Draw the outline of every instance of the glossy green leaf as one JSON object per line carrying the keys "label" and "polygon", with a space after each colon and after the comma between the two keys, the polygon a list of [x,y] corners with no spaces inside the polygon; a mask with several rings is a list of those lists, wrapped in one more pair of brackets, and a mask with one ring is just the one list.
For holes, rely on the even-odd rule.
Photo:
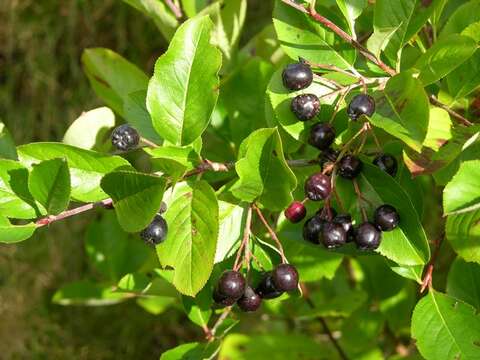
{"label": "glossy green leaf", "polygon": [[140,173],[124,171],[116,171],[106,175],[101,181],[101,187],[113,200],[114,207],[120,224],[125,231],[130,232],[136,232],[145,228],[159,211],[166,183],[164,178],[152,175]]}
{"label": "glossy green leaf", "polygon": [[14,243],[18,242],[23,241],[31,237],[35,231],[36,225],[32,223],[27,224],[23,225],[12,225],[8,219],[0,215],[0,243]]}
{"label": "glossy green leaf", "polygon": [[151,161],[155,170],[159,170],[175,178],[180,178],[187,171],[192,169],[201,163],[200,155],[190,146],[185,147],[163,146],[162,147],[152,148],[145,148],[145,151],[152,157]]}
{"label": "glossy green leaf", "polygon": [[440,38],[442,38],[454,34],[458,34],[463,32],[469,25],[474,23],[480,21],[480,2],[473,0],[464,3],[459,6],[455,8],[455,11],[448,19],[440,34]]}
{"label": "glossy green leaf", "polygon": [[176,145],[186,145],[191,143],[200,136],[207,126],[209,122],[218,97],[218,74],[221,64],[221,55],[218,49],[209,42],[213,25],[210,19],[205,16],[188,20],[180,26],[171,42],[168,50],[156,62],[154,74],[148,86],[147,101],[147,108],[152,117],[154,126],[158,133],[167,140]]}
{"label": "glossy green leaf", "polygon": [[156,131],[153,126],[151,117],[146,107],[147,88],[128,94],[123,103],[124,115],[130,125],[132,125],[139,133],[143,137],[161,146],[163,140]]}
{"label": "glossy green leaf", "polygon": [[251,202],[256,200],[266,207],[272,210],[283,210],[292,200],[292,192],[296,186],[296,179],[293,173],[288,166],[283,155],[283,150],[279,134],[276,128],[267,128],[254,131],[242,144],[239,151],[238,161],[235,166],[239,179],[230,190],[238,198],[243,201]]}
{"label": "glossy green leaf", "polygon": [[181,0],[181,2],[182,8],[188,17],[192,17],[199,13],[204,7],[208,5],[209,1],[210,0]]}
{"label": "glossy green leaf", "polygon": [[460,258],[456,258],[449,270],[447,284],[447,293],[452,296],[469,304],[480,310],[480,265],[476,263],[466,262]]}
{"label": "glossy green leaf", "polygon": [[63,143],[81,148],[90,150],[96,148],[101,149],[104,142],[107,137],[107,133],[115,126],[115,114],[107,107],[101,107],[83,113],[70,125],[65,134],[63,139]]}
{"label": "glossy green leaf", "polygon": [[429,119],[429,104],[427,96],[423,87],[419,80],[412,77],[411,73],[405,72],[393,77],[388,81],[384,91],[375,93],[374,95],[376,102],[376,110],[370,120],[376,126],[381,128],[392,135],[400,139],[413,149],[419,152],[426,137]]}
{"label": "glossy green leaf", "polygon": [[161,355],[160,360],[206,360],[211,359],[214,357],[218,347],[218,343],[204,343],[193,342],[180,345],[165,352]]}
{"label": "glossy green leaf", "polygon": [[84,69],[93,89],[100,98],[111,108],[122,116],[124,115],[123,108],[123,104],[128,95],[136,91],[146,89],[148,82],[147,76],[136,66],[128,61],[118,54],[108,49],[102,48],[85,49],[82,58]]}
{"label": "glossy green leaf", "polygon": [[242,237],[246,218],[245,206],[238,205],[223,201],[219,201],[219,232],[215,257],[215,263],[221,262],[226,258],[233,255],[237,245]]}
{"label": "glossy green leaf", "polygon": [[70,283],[62,287],[56,291],[52,298],[52,302],[59,305],[63,305],[67,306],[72,305],[95,306],[101,306],[117,304],[128,299],[130,295],[122,293],[116,293],[113,286],[105,286],[86,281],[79,281]]}
{"label": "glossy green leaf", "polygon": [[46,160],[34,165],[28,180],[28,185],[30,192],[35,199],[43,205],[49,214],[56,215],[65,210],[68,206],[70,199],[71,188],[70,179],[70,175],[67,162],[63,159]]}
{"label": "glossy green leaf", "polygon": [[15,160],[17,159],[17,156],[15,144],[12,137],[10,133],[3,122],[2,122],[0,118],[0,158],[10,159]]}
{"label": "glossy green leaf", "polygon": [[465,260],[480,263],[480,210],[470,212],[456,215],[448,216],[446,226],[446,236],[456,253]]}
{"label": "glossy green leaf", "polygon": [[[300,57],[314,63],[335,65],[344,69],[350,68],[355,59],[355,52],[353,48],[345,47],[345,42],[332,32],[310,18],[309,16],[286,4],[281,1],[276,1],[273,16],[273,23],[282,48],[289,57],[296,60]],[[328,9],[322,8],[321,10],[317,10],[337,24],[342,23]]]}
{"label": "glossy green leaf", "polygon": [[441,79],[458,67],[472,56],[477,48],[476,42],[472,38],[456,34],[442,38],[438,41],[419,58],[414,67],[419,73],[419,79],[425,86],[433,83]]}
{"label": "glossy green leaf", "polygon": [[31,166],[45,160],[49,160],[57,158],[63,158],[67,160],[68,165],[70,172],[72,191],[72,198],[79,201],[86,202],[98,201],[108,197],[100,187],[101,178],[106,174],[119,168],[132,168],[127,161],[120,157],[77,148],[72,146],[58,143],[30,143],[32,144],[22,145],[17,148],[20,161],[27,166]]}
{"label": "glossy green leaf", "polygon": [[454,359],[471,360],[478,359],[480,344],[480,318],[473,307],[447,295],[431,290],[424,298],[419,301],[413,313],[412,320],[412,337],[416,339],[418,348],[421,354],[428,360],[449,360]]}
{"label": "glossy green leaf", "polygon": [[447,185],[444,190],[443,203],[445,214],[452,214],[472,211],[478,209],[480,206],[480,160],[470,160],[462,163],[458,171],[451,181]]}
{"label": "glossy green leaf", "polygon": [[190,321],[203,328],[207,327],[209,321],[212,314],[212,303],[213,303],[211,290],[206,286],[194,297],[186,296],[182,296],[182,301],[183,307]]}
{"label": "glossy green leaf", "polygon": [[367,0],[336,0],[337,5],[341,11],[347,21],[349,25],[351,34],[355,34],[355,20],[360,16],[367,5]]}
{"label": "glossy green leaf", "polygon": [[184,295],[194,296],[202,289],[209,278],[213,268],[217,242],[219,221],[218,203],[214,191],[206,181],[199,181],[192,184],[188,184],[178,189],[172,196],[168,204],[168,209],[164,216],[169,226],[169,232],[166,240],[161,246],[157,246],[157,252],[162,266],[170,266],[174,268],[173,284]]}
{"label": "glossy green leaf", "polygon": [[0,159],[0,215],[11,218],[30,219],[37,217],[37,212],[38,210],[32,197],[28,189],[28,180],[29,174],[27,169],[19,163],[11,160]]}

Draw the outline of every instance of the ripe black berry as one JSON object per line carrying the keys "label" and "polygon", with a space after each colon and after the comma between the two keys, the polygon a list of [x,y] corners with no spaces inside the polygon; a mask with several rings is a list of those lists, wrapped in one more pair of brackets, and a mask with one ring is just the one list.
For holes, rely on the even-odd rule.
{"label": "ripe black berry", "polygon": [[221,276],[217,284],[218,294],[223,297],[237,300],[244,294],[246,283],[245,279],[241,273],[237,271],[232,270],[228,271],[225,271]]}
{"label": "ripe black berry", "polygon": [[358,248],[362,250],[372,250],[376,249],[380,245],[381,239],[381,233],[372,223],[368,222],[363,222],[355,231],[355,235],[354,240]]}
{"label": "ripe black berry", "polygon": [[121,151],[125,151],[133,149],[139,144],[140,138],[138,132],[134,128],[127,124],[124,124],[114,129],[111,135],[111,139],[112,145]]}
{"label": "ripe black berry", "polygon": [[339,247],[343,245],[347,242],[347,236],[345,231],[342,225],[332,222],[326,222],[323,227],[320,238],[321,242],[325,247],[330,249]]}
{"label": "ripe black berry", "polygon": [[265,274],[255,290],[255,291],[261,298],[266,299],[271,299],[276,298],[282,295],[283,291],[278,290],[275,286],[273,282],[272,274],[273,273],[269,272]]}
{"label": "ripe black berry", "polygon": [[312,83],[313,79],[313,73],[309,65],[301,62],[287,65],[283,71],[282,74],[283,83],[286,88],[290,90],[299,90],[303,89],[307,87]]}
{"label": "ripe black berry", "polygon": [[236,300],[237,299],[233,298],[226,297],[220,294],[217,288],[215,288],[213,294],[213,299],[216,304],[223,306],[230,306],[234,304]]}
{"label": "ripe black berry", "polygon": [[326,221],[322,219],[317,216],[314,216],[306,221],[303,227],[303,237],[305,240],[315,244],[319,244],[320,238],[320,234]]}
{"label": "ripe black berry", "polygon": [[145,242],[152,245],[157,245],[161,243],[166,239],[168,231],[168,225],[164,218],[161,215],[157,214],[152,221],[146,228],[141,231],[140,235]]}
{"label": "ripe black berry", "polygon": [[377,166],[383,171],[394,177],[397,171],[397,160],[392,155],[386,154],[381,154],[374,158],[373,163],[373,164]]}
{"label": "ripe black berry", "polygon": [[311,128],[310,132],[309,143],[320,150],[324,150],[328,149],[335,139],[336,134],[334,128],[330,124],[324,123],[317,123]]}
{"label": "ripe black berry", "polygon": [[237,304],[241,310],[247,312],[251,312],[255,311],[260,307],[262,300],[262,298],[249,286],[247,286],[244,294],[237,302]]}
{"label": "ripe black berry", "polygon": [[305,188],[305,193],[308,198],[313,201],[318,201],[326,199],[330,195],[331,191],[331,181],[330,177],[321,173],[317,173],[310,176],[305,183],[304,190]]}
{"label": "ripe black berry", "polygon": [[319,100],[317,96],[313,94],[302,94],[297,96],[292,100],[291,105],[291,110],[300,121],[306,121],[311,119],[315,117],[318,113],[320,108],[320,104]]}
{"label": "ripe black berry", "polygon": [[353,155],[345,155],[340,161],[338,167],[338,172],[341,177],[348,179],[353,179],[359,175],[362,169],[363,164],[359,158]]}
{"label": "ripe black berry", "polygon": [[375,210],[374,217],[374,221],[377,226],[383,231],[390,231],[397,227],[400,221],[400,217],[398,213],[394,207],[386,204],[379,207]]}
{"label": "ripe black berry", "polygon": [[358,118],[363,115],[372,116],[375,111],[375,103],[374,99],[370,96],[366,94],[359,94],[354,97],[351,101],[348,106],[347,113],[350,118],[354,121],[358,119]]}
{"label": "ripe black berry", "polygon": [[320,165],[323,168],[326,163],[335,163],[339,155],[339,151],[329,148],[327,149],[323,150],[318,157]]}
{"label": "ripe black berry", "polygon": [[274,269],[272,273],[272,277],[275,288],[281,291],[292,291],[296,289],[298,285],[299,276],[297,271],[295,267],[289,264],[280,264]]}
{"label": "ripe black berry", "polygon": [[303,203],[298,201],[294,201],[284,212],[285,217],[291,222],[293,223],[297,223],[301,221],[306,215],[306,209]]}

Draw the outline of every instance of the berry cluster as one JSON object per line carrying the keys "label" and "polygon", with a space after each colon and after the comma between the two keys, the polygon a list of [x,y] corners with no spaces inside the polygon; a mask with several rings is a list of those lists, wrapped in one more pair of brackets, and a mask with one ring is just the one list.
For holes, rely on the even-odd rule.
{"label": "berry cluster", "polygon": [[248,285],[244,276],[238,271],[233,270],[225,271],[221,276],[213,293],[213,298],[216,304],[223,306],[231,306],[236,303],[241,310],[245,312],[252,312],[257,310],[260,306],[263,299],[271,299],[279,297],[285,292],[293,291],[298,287],[299,277],[298,273],[295,267],[289,264],[284,263],[277,266],[273,271],[264,273],[262,278],[255,289],[249,283]]}
{"label": "berry cluster", "polygon": [[[304,223],[303,230],[304,239],[315,244],[323,244],[327,249],[337,248],[349,242],[355,242],[358,248],[364,250],[374,250],[381,244],[381,231],[389,231],[397,227],[400,219],[395,207],[385,204],[376,209],[373,222],[369,222],[362,206],[363,222],[355,227],[350,214],[338,214],[330,205],[330,196],[335,186],[330,175],[334,172],[342,178],[354,181],[362,171],[363,165],[362,161],[356,152],[349,151],[347,146],[339,151],[332,148],[336,135],[335,129],[331,124],[318,122],[310,128],[308,143],[321,151],[319,158],[319,162],[323,170],[310,176],[304,184],[305,200],[301,202],[296,200],[284,211],[285,217],[293,223],[300,223],[308,213],[304,204],[307,201],[325,201],[325,207],[321,209]],[[301,90],[309,86],[313,80],[313,73],[311,67],[303,61],[288,65],[283,72],[283,82],[285,87],[290,90]],[[320,105],[319,98],[312,94],[303,94],[295,97],[291,104],[291,110],[300,121],[310,120],[317,115]],[[347,108],[347,114],[352,121],[356,121],[363,116],[372,116],[375,110],[375,100],[367,94],[360,94],[353,97]],[[373,160],[373,164],[391,176],[395,176],[397,169],[397,161],[392,155],[380,153]],[[363,200],[355,181],[355,187],[359,200]]]}

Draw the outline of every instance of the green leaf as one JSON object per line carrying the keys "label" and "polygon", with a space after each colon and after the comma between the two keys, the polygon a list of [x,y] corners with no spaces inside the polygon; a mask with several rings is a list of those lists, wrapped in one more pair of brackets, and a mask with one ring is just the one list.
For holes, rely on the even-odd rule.
{"label": "green leaf", "polygon": [[465,260],[480,263],[480,210],[470,212],[456,215],[448,216],[446,226],[446,236],[456,253]]}
{"label": "green leaf", "polygon": [[238,160],[235,166],[239,179],[231,189],[232,193],[241,200],[249,202],[257,200],[264,206],[272,210],[282,210],[293,200],[291,192],[296,188],[296,178],[286,163],[284,156],[280,137],[276,128],[264,128],[256,131],[243,141],[239,150]]}
{"label": "green leaf", "polygon": [[101,150],[105,141],[106,135],[115,125],[115,114],[107,107],[100,107],[81,114],[69,127],[66,132],[62,141],[66,144],[89,150],[96,148]]}
{"label": "green leaf", "polygon": [[463,32],[469,25],[474,23],[480,21],[480,2],[475,0],[473,1],[469,1],[460,5],[462,6],[455,7],[455,11],[448,19],[440,34],[440,38],[454,34],[458,34]]}
{"label": "green leaf", "polygon": [[425,53],[421,55],[414,66],[415,69],[419,71],[419,79],[425,86],[433,83],[441,79],[458,67],[472,56],[477,48],[476,42],[469,37],[456,34],[447,36],[434,43],[432,47],[428,49]]}
{"label": "green leaf", "polygon": [[185,147],[163,146],[162,147],[152,148],[145,148],[145,150],[152,158],[151,160],[155,170],[159,170],[177,179],[184,175],[185,172],[192,169],[201,163],[200,155],[190,146]]}
{"label": "green leaf", "polygon": [[162,266],[170,266],[174,268],[173,284],[183,295],[195,296],[203,287],[209,278],[213,268],[218,234],[219,219],[218,204],[214,191],[206,181],[199,181],[192,184],[187,184],[176,191],[171,197],[171,201],[167,201],[168,209],[164,216],[169,226],[169,232],[166,240],[161,246],[157,246],[157,252]]}
{"label": "green leaf", "polygon": [[161,355],[160,360],[207,360],[212,359],[215,355],[218,345],[215,343],[209,343],[207,344],[203,343],[194,342],[190,343],[187,343],[180,345],[165,352]]}
{"label": "green leaf", "polygon": [[192,322],[201,327],[204,328],[208,326],[208,323],[212,314],[212,293],[210,289],[206,285],[194,298],[189,296],[182,296],[182,303],[185,311],[188,317]]}
{"label": "green leaf", "polygon": [[77,148],[72,146],[58,143],[32,143],[17,147],[20,161],[27,166],[31,166],[42,161],[58,158],[65,158],[69,166],[72,189],[72,198],[82,202],[92,202],[101,200],[107,198],[107,196],[100,187],[100,183],[101,179],[105,174],[122,167],[131,168],[130,164],[127,161],[120,157]]}
{"label": "green leaf", "polygon": [[101,188],[112,198],[116,214],[119,222],[123,229],[128,232],[136,232],[145,228],[159,211],[166,183],[164,178],[152,175],[140,173],[124,171],[116,171],[105,175],[101,181]]}
{"label": "green leaf", "polygon": [[147,88],[129,94],[124,100],[124,115],[130,125],[131,125],[145,138],[157,144],[162,144],[163,141],[156,131],[153,126],[151,117],[147,109],[146,104]]}
{"label": "green leaf", "polygon": [[401,24],[397,25],[399,26],[393,27],[381,28],[375,29],[371,37],[367,41],[367,48],[379,59],[381,55],[381,52],[385,50],[389,43],[392,38],[398,29],[400,28]]}
{"label": "green leaf", "polygon": [[154,126],[157,131],[163,138],[176,145],[186,145],[191,143],[201,135],[207,126],[217,101],[219,80],[217,75],[221,65],[221,55],[218,49],[209,42],[213,25],[207,16],[190,19],[180,26],[171,42],[168,50],[156,62],[154,74],[148,86],[147,101],[147,108],[152,117]]}
{"label": "green leaf", "polygon": [[35,223],[31,223],[23,225],[12,225],[8,219],[0,215],[0,243],[14,243],[18,242],[23,241],[31,237],[35,231],[36,227]]}
{"label": "green leaf", "polygon": [[277,360],[294,359],[311,359],[324,360],[336,358],[336,354],[329,344],[325,343],[320,344],[308,336],[295,334],[290,334],[274,333],[269,335],[253,334],[248,335],[238,334],[230,334],[224,340],[221,347],[219,355],[219,360],[238,360],[261,359]]}
{"label": "green leaf", "polygon": [[0,158],[10,159],[15,160],[17,159],[17,156],[15,144],[12,137],[10,133],[3,122],[0,119]]}
{"label": "green leaf", "polygon": [[86,74],[95,92],[107,105],[122,116],[124,116],[123,104],[129,94],[137,91],[146,89],[148,84],[148,77],[136,66],[128,61],[118,54],[108,49],[102,48],[92,48],[84,50],[82,57],[82,63]]}
{"label": "green leaf", "polygon": [[178,25],[178,21],[175,16],[166,5],[164,1],[154,0],[122,0],[126,3],[148,16],[151,17],[157,27],[165,38],[166,40],[170,40],[174,33],[176,28]]}
{"label": "green leaf", "polygon": [[469,304],[480,310],[480,265],[475,263],[468,263],[460,258],[456,258],[449,270],[447,284],[447,293],[452,296]]}
{"label": "green leaf", "polygon": [[350,28],[350,32],[355,38],[355,20],[360,16],[367,5],[367,0],[336,0],[337,5],[341,11],[348,23]]}
{"label": "green leaf", "polygon": [[85,236],[85,249],[90,261],[101,274],[111,280],[117,281],[125,274],[137,271],[151,256],[151,250],[138,238],[129,238],[127,233],[122,230],[113,212],[104,212],[101,218],[89,224]]}
{"label": "green leaf", "polygon": [[67,162],[63,159],[52,159],[43,161],[33,166],[28,182],[29,189],[34,198],[44,206],[48,214],[52,215],[56,215],[65,210],[68,206],[70,199],[71,186],[70,181],[70,175]]}
{"label": "green leaf", "polygon": [[[400,215],[400,220],[399,227],[392,231],[382,233],[382,241],[380,246],[376,251],[398,264],[405,265],[422,265],[427,262],[430,256],[430,251],[425,232],[421,224],[418,214],[415,210],[413,204],[408,195],[393,178],[379,169],[379,168],[364,161],[362,172],[358,178],[359,186],[363,194],[372,204],[364,204],[368,213],[372,214],[377,206],[384,204],[389,204],[395,207]],[[346,210],[350,213],[357,219],[361,219],[359,207],[354,194],[353,185],[349,182],[339,178],[337,181],[337,191],[342,199],[350,198],[355,200],[348,204]]]}
{"label": "green leaf", "polygon": [[400,139],[413,149],[419,152],[426,137],[428,128],[429,116],[429,104],[427,96],[423,87],[419,80],[412,77],[411,73],[407,72],[397,75],[388,80],[385,90],[374,94],[376,102],[376,110],[370,120],[376,126],[381,128],[390,134]]}
{"label": "green leaf", "polygon": [[208,5],[209,1],[210,0],[181,0],[181,2],[182,8],[188,17],[192,17],[199,13],[204,7]]}
{"label": "green leaf", "polygon": [[[351,47],[346,47],[344,41],[337,36],[332,32],[310,18],[309,16],[286,4],[281,1],[276,1],[273,16],[273,23],[282,48],[289,57],[296,60],[301,57],[313,63],[334,65],[344,69],[350,68],[355,59],[355,51]],[[336,24],[341,24],[338,18],[331,13],[328,9],[322,8],[321,10],[317,10]]]}
{"label": "green leaf", "polygon": [[11,160],[0,159],[0,214],[6,217],[24,219],[31,219],[37,217],[37,212],[38,210],[32,197],[28,189],[28,180],[29,174],[27,169],[19,163]]}
{"label": "green leaf", "polygon": [[420,352],[426,359],[445,360],[457,359],[468,360],[478,359],[480,347],[480,319],[474,308],[467,304],[457,300],[447,295],[432,290],[416,305],[412,318],[412,337],[417,340],[417,346]]}
{"label": "green leaf", "polygon": [[449,93],[452,97],[452,102],[468,95],[480,86],[480,52],[478,49],[470,59],[462,64],[447,76],[446,79],[448,85]]}
{"label": "green leaf", "polygon": [[126,300],[130,297],[129,294],[119,293],[114,292],[114,286],[104,286],[85,280],[70,283],[65,285],[55,292],[52,298],[52,302],[56,304],[68,306],[72,305],[95,306],[113,305]]}
{"label": "green leaf", "polygon": [[233,255],[236,248],[236,245],[242,237],[246,218],[245,206],[238,205],[223,201],[219,201],[219,232],[215,257],[215,263],[218,263],[222,261],[226,258]]}
{"label": "green leaf", "polygon": [[467,212],[475,210],[480,207],[480,160],[473,160],[471,161],[466,161],[461,164],[459,170],[453,178],[447,185],[444,190],[443,198],[444,214],[451,214]]}

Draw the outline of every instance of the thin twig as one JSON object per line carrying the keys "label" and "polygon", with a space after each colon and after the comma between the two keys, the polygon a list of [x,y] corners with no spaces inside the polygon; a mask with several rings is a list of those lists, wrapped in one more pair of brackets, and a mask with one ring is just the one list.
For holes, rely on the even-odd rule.
{"label": "thin twig", "polygon": [[214,325],[207,334],[207,340],[209,341],[213,341],[215,338],[216,331],[217,331],[219,327],[226,319],[230,313],[232,309],[232,306],[230,306],[226,308],[217,320]]}
{"label": "thin twig", "polygon": [[[247,243],[248,243],[250,236],[251,231],[252,215],[252,207],[250,206],[248,207],[246,221],[244,229],[242,241],[238,251],[237,254],[233,268],[236,271],[238,271],[241,265],[241,260],[240,262],[241,255],[243,250],[247,251],[248,249]],[[248,260],[246,255],[245,260],[249,262],[249,258]]]}
{"label": "thin twig", "polygon": [[283,247],[275,232],[270,226],[263,215],[260,209],[254,204],[252,204],[252,206],[256,212],[261,221],[266,228],[269,233],[271,237],[275,242],[277,246],[280,253],[282,259],[282,263],[286,263],[288,261],[287,260],[284,253]]}
{"label": "thin twig", "polygon": [[140,143],[141,142],[149,147],[153,148],[157,148],[160,146],[151,141],[143,137],[140,138],[140,139]]}
{"label": "thin twig", "polygon": [[439,238],[434,241],[434,251],[425,271],[425,274],[422,280],[422,284],[420,289],[420,293],[423,293],[427,287],[430,288],[432,287],[433,273],[435,265],[435,263],[438,257],[439,251],[441,247],[445,234],[442,234]]}
{"label": "thin twig", "polygon": [[173,13],[177,19],[181,19],[183,16],[183,14],[180,8],[171,0],[165,0],[166,5],[168,6]]}
{"label": "thin twig", "polygon": [[474,124],[461,115],[456,112],[446,105],[442,103],[433,95],[429,95],[429,100],[431,104],[440,108],[446,111],[454,118],[459,122],[462,124],[466,126],[471,126]]}
{"label": "thin twig", "polygon": [[357,195],[359,201],[358,202],[362,214],[362,218],[364,222],[367,222],[368,221],[368,217],[366,213],[366,211],[363,205],[362,204],[362,200],[368,202],[363,196],[360,190],[358,183],[356,179],[353,179],[353,183],[355,191],[355,192]]}

